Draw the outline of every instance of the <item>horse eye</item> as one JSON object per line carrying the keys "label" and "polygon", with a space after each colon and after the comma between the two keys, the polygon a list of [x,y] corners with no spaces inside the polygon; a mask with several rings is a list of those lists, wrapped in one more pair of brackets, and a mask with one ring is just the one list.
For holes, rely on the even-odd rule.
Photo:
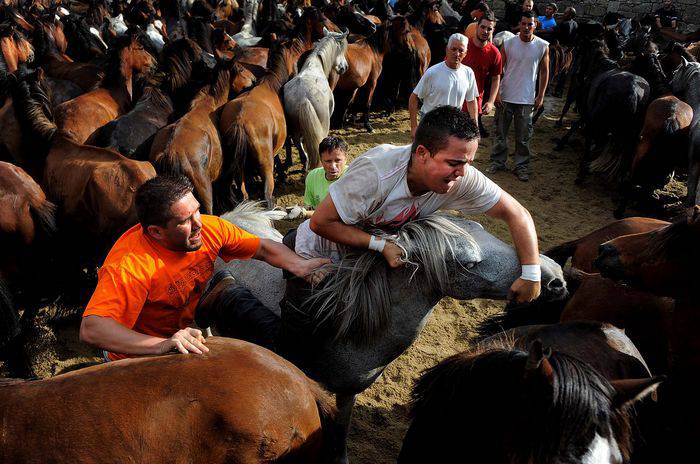
{"label": "horse eye", "polygon": [[469,270],[473,269],[476,265],[476,263],[474,262],[469,262],[471,263],[467,263],[466,268]]}

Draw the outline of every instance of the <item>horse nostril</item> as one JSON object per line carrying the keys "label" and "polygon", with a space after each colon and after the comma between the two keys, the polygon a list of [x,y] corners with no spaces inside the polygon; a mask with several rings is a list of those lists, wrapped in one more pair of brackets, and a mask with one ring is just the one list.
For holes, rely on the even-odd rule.
{"label": "horse nostril", "polygon": [[604,243],[599,246],[599,257],[610,257],[614,256],[618,254],[618,252],[614,245],[608,243]]}
{"label": "horse nostril", "polygon": [[548,283],[548,288],[554,290],[556,290],[563,289],[565,285],[563,280],[558,278],[555,278]]}

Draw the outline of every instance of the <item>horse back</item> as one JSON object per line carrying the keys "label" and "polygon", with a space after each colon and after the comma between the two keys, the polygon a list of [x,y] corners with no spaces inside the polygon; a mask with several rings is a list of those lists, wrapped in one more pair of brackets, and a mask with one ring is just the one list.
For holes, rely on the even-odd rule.
{"label": "horse back", "polygon": [[52,462],[271,462],[286,456],[297,456],[296,462],[317,462],[322,444],[321,418],[333,414],[328,395],[290,363],[266,349],[239,340],[211,338],[206,341],[211,351],[205,355],[170,355],[113,362],[76,371],[47,380],[0,386],[0,419],[7,425],[0,440],[0,462],[31,462],[33,455]]}

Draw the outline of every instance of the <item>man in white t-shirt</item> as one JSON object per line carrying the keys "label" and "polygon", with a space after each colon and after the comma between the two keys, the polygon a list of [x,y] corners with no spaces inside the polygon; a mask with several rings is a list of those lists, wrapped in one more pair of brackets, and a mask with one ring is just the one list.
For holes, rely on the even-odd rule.
{"label": "man in white t-shirt", "polygon": [[334,258],[338,244],[361,249],[371,249],[381,253],[391,268],[403,265],[402,250],[392,242],[366,231],[394,231],[407,222],[429,215],[440,209],[459,210],[467,214],[482,213],[501,219],[508,225],[524,272],[511,288],[511,293],[518,302],[532,301],[540,294],[539,257],[536,230],[529,212],[512,197],[471,165],[478,147],[479,135],[477,124],[467,114],[452,106],[441,106],[424,115],[417,129],[413,144],[405,146],[381,145],[370,150],[352,162],[343,176],[330,186],[328,194],[318,207],[311,220],[301,224],[297,231],[295,251],[303,257],[322,256]]}
{"label": "man in white t-shirt", "polygon": [[462,64],[467,52],[468,41],[467,37],[458,33],[450,35],[447,46],[445,60],[431,67],[426,71],[413,91],[409,98],[409,108],[412,138],[415,134],[417,125],[418,105],[419,100],[423,102],[420,111],[421,116],[440,106],[449,105],[461,109],[465,103],[469,114],[475,121],[478,116],[478,90],[476,80],[472,69]]}
{"label": "man in white t-shirt", "polygon": [[532,11],[522,12],[519,34],[505,41],[502,47],[503,76],[496,101],[497,109],[496,117],[497,129],[497,139],[491,154],[491,165],[487,172],[494,173],[500,170],[505,170],[508,154],[507,135],[512,120],[515,127],[515,165],[514,172],[519,180],[525,182],[529,180],[529,165],[530,157],[529,142],[533,133],[532,119],[534,111],[542,107],[549,77],[549,43],[534,35],[535,19]]}

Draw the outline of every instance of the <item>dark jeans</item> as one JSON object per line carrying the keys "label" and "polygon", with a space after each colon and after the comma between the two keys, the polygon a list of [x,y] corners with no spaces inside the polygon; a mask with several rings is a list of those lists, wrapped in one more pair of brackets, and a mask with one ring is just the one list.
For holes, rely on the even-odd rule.
{"label": "dark jeans", "polygon": [[502,106],[498,107],[496,114],[497,136],[491,155],[491,164],[499,168],[505,168],[508,155],[507,135],[512,121],[515,127],[515,170],[529,170],[530,155],[529,142],[532,136],[533,132],[532,118],[533,114],[533,105],[523,105],[503,102]]}

